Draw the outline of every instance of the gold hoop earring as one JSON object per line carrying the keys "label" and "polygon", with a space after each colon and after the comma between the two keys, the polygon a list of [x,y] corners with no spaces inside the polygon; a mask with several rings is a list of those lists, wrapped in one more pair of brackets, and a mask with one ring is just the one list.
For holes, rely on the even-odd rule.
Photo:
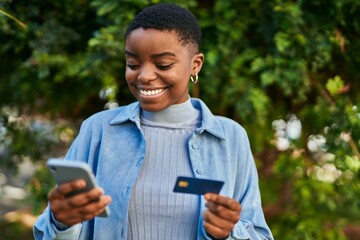
{"label": "gold hoop earring", "polygon": [[190,78],[191,80],[195,85],[198,81],[198,75],[197,72],[194,77],[192,74]]}

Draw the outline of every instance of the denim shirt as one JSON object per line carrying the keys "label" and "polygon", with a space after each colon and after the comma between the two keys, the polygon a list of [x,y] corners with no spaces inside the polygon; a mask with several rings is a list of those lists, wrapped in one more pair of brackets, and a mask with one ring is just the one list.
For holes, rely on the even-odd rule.
{"label": "denim shirt", "polygon": [[[79,134],[70,148],[65,158],[69,160],[84,161],[91,166],[99,185],[104,189],[105,193],[113,198],[110,207],[111,215],[107,218],[96,217],[92,220],[83,222],[61,230],[54,225],[49,207],[39,217],[34,226],[34,239],[119,239],[126,240],[127,236],[128,209],[132,189],[145,157],[146,145],[140,125],[140,104],[136,102],[129,105],[110,110],[103,111],[95,114],[83,122]],[[188,148],[192,169],[195,177],[221,180],[225,182],[220,194],[233,198],[240,202],[242,208],[240,221],[236,224],[228,239],[273,239],[271,232],[265,220],[261,204],[257,172],[246,132],[239,124],[232,120],[221,116],[214,116],[201,100],[192,97],[191,101],[194,107],[200,110],[202,118],[200,127],[194,131],[188,142]],[[206,234],[202,226],[202,213],[206,208],[203,196],[199,196],[201,205],[200,209],[197,239],[213,239]]]}

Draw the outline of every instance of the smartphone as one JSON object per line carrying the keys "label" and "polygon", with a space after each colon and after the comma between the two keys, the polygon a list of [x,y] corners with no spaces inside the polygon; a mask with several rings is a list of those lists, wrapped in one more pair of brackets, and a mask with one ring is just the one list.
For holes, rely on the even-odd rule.
{"label": "smartphone", "polygon": [[[61,159],[56,159],[52,158],[47,161],[47,167],[55,181],[58,185],[67,182],[72,181],[78,179],[82,179],[86,181],[86,187],[78,191],[71,192],[67,197],[73,196],[82,192],[86,192],[95,187],[98,186],[95,178],[90,168],[87,164],[83,162],[73,161],[65,161]],[[110,213],[108,206],[105,209],[98,217],[108,217]]]}

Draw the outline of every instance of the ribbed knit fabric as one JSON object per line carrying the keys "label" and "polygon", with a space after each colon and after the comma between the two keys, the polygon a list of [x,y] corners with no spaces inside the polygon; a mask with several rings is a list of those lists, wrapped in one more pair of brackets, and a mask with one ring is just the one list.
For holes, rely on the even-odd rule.
{"label": "ribbed knit fabric", "polygon": [[178,240],[196,239],[198,222],[199,200],[197,196],[188,194],[174,193],[173,190],[177,176],[193,176],[190,165],[189,154],[187,148],[187,142],[193,131],[201,121],[199,111],[194,108],[189,100],[184,103],[172,106],[160,112],[147,112],[143,111],[141,114],[141,125],[144,133],[147,146],[146,151],[146,158],[133,189],[130,202],[129,213],[128,240],[160,240],[167,239]]}

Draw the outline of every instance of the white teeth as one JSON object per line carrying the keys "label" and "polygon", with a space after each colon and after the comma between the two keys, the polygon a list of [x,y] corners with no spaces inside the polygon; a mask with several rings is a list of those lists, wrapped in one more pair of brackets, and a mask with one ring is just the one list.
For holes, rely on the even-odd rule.
{"label": "white teeth", "polygon": [[165,90],[163,89],[158,89],[154,90],[139,90],[141,94],[148,96],[155,95],[156,95],[162,92],[163,91]]}

